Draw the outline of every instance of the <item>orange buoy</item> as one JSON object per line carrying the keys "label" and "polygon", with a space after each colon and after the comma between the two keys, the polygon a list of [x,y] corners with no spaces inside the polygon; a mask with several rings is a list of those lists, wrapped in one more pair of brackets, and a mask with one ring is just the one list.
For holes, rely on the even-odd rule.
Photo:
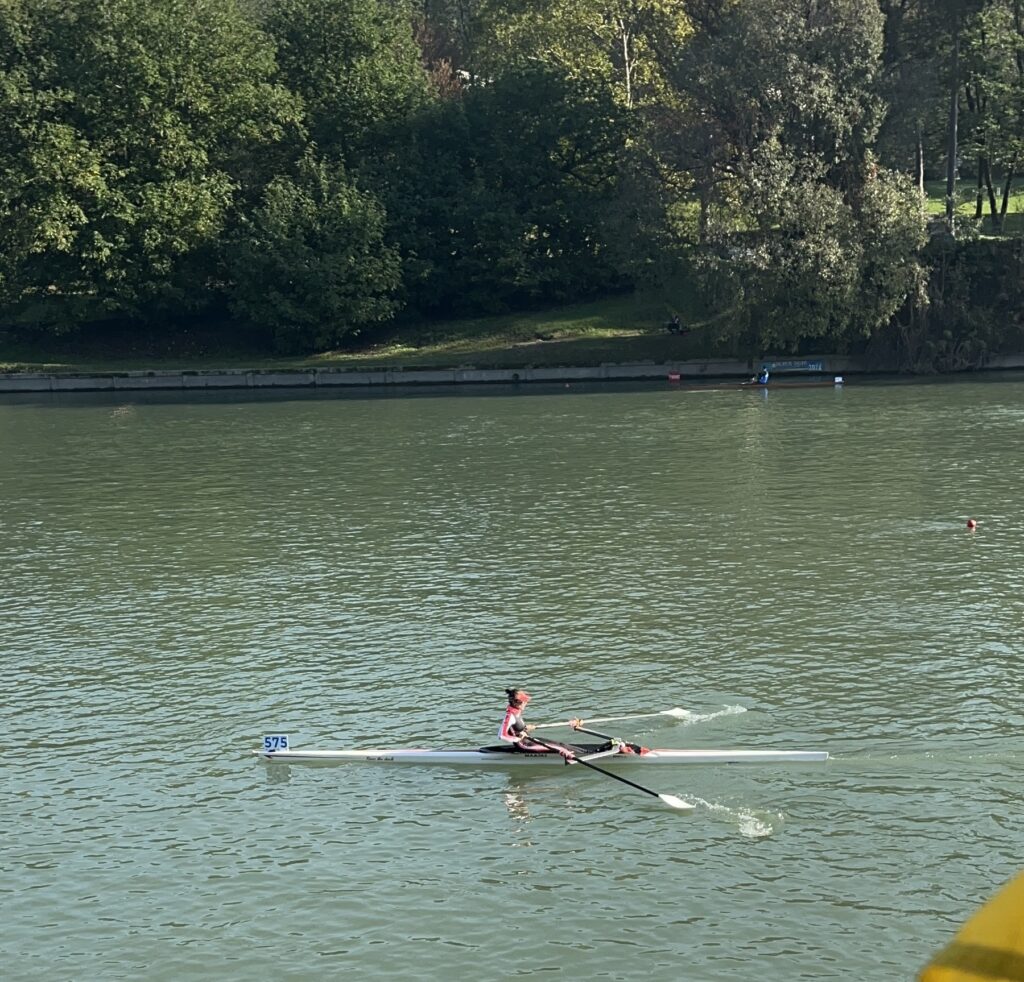
{"label": "orange buoy", "polygon": [[970,530],[975,530],[977,526],[977,521],[972,518],[967,519],[966,527]]}

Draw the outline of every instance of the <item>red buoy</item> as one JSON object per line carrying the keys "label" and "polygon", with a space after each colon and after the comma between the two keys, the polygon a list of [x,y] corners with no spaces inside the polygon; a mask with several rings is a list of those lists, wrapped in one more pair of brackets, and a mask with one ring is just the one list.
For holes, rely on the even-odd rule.
{"label": "red buoy", "polygon": [[977,526],[977,521],[970,517],[967,521],[966,525],[969,530],[975,530]]}

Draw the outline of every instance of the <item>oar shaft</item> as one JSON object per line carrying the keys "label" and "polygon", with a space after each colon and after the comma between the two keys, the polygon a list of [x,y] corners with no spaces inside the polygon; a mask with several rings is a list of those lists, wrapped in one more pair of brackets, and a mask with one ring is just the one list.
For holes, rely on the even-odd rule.
{"label": "oar shaft", "polygon": [[660,711],[655,713],[650,713],[612,717],[588,719],[581,720],[581,722],[592,723],[601,723],[627,720],[651,718],[665,714]]}
{"label": "oar shaft", "polygon": [[622,776],[598,767],[587,761],[576,757],[576,762],[594,770],[602,774],[612,778],[654,797],[661,797],[659,793]]}
{"label": "oar shaft", "polygon": [[581,722],[592,723],[600,723],[626,720],[650,718],[658,716],[668,716],[677,719],[683,719],[688,717],[687,711],[679,707],[674,707],[672,709],[650,713],[630,715],[615,717],[598,718],[581,720]]}
{"label": "oar shaft", "polygon": [[581,732],[590,735],[602,738],[602,739],[611,740],[616,739],[610,735],[587,729],[581,726],[579,726],[574,728],[576,732]]}
{"label": "oar shaft", "polygon": [[[677,707],[672,709],[658,712],[612,717],[588,719],[580,719],[580,723],[599,723],[651,718],[664,715],[678,719],[686,717],[686,711]],[[536,729],[562,727],[571,727],[573,721],[539,724],[534,727]]]}
{"label": "oar shaft", "polygon": [[[659,793],[643,786],[620,775],[610,772],[591,763],[586,760],[579,757],[575,757],[576,764],[577,763],[594,770],[602,774],[650,795],[654,797],[661,797]],[[553,750],[556,748],[553,745],[535,737],[531,737],[534,741]]]}

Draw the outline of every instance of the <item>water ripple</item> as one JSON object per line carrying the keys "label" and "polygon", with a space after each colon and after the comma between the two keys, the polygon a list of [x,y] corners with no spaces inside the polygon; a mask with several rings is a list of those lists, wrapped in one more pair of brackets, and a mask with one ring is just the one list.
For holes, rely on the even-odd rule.
{"label": "water ripple", "polygon": [[[1020,518],[1022,383],[746,393],[565,389],[352,398],[116,395],[0,400],[0,600],[9,698],[0,705],[9,773],[0,896],[7,900],[0,941],[7,977],[133,979],[374,977],[429,979],[466,974],[481,979],[540,974],[601,979],[886,979],[910,977],[983,897],[1018,868],[1022,842],[1018,631],[1024,612],[1024,522]],[[287,732],[302,746],[481,744],[493,739],[506,685],[530,685],[536,722],[684,707],[685,716],[608,725],[653,746],[826,747],[836,758],[820,767],[650,768],[636,773],[649,785],[698,804],[688,817],[594,773],[261,765],[248,754],[264,732]]]}

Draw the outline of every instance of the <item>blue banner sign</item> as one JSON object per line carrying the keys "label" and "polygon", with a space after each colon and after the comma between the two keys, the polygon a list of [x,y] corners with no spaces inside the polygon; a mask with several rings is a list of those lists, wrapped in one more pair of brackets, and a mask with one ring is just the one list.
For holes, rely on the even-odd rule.
{"label": "blue banner sign", "polygon": [[803,371],[820,373],[824,371],[823,365],[823,361],[799,360],[801,361],[777,361],[765,363],[770,371]]}

